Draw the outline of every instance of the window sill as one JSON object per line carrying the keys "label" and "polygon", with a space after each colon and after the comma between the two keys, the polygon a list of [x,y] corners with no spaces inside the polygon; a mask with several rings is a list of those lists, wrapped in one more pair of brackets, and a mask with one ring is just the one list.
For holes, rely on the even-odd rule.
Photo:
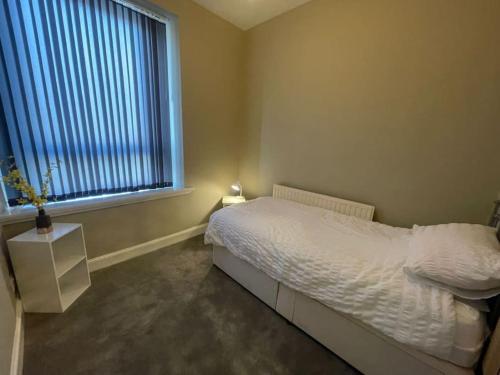
{"label": "window sill", "polygon": [[[97,210],[125,205],[153,200],[175,197],[189,194],[194,191],[194,188],[181,188],[177,189],[171,188],[151,190],[93,197],[50,203],[45,206],[46,212],[53,217],[61,216],[78,213]],[[8,224],[30,220],[34,219],[37,214],[37,210],[33,207],[26,207],[12,208],[4,213],[0,213],[0,224]]]}

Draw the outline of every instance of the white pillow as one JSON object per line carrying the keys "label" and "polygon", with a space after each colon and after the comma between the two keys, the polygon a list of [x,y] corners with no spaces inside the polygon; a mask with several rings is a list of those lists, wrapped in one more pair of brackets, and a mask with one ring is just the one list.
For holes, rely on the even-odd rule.
{"label": "white pillow", "polygon": [[479,225],[467,224],[444,224],[432,226],[414,226],[410,240],[410,252],[407,260],[404,269],[412,278],[429,283],[441,288],[447,289],[454,294],[464,298],[473,299],[487,298],[500,294],[500,245],[494,228]]}

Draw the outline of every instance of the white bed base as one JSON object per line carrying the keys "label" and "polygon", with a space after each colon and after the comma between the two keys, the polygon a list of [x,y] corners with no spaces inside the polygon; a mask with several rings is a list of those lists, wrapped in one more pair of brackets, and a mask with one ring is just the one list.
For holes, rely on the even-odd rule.
{"label": "white bed base", "polygon": [[357,320],[336,311],[304,295],[289,288],[268,276],[248,263],[235,256],[224,247],[213,246],[213,263],[240,284],[285,318],[366,375],[435,375],[439,374],[460,375],[474,375],[473,370],[460,367],[418,351],[402,344],[376,331]]}
{"label": "white bed base", "polygon": [[[268,276],[248,263],[235,256],[224,247],[213,246],[213,263],[269,306],[285,318],[366,375],[435,375],[439,374],[460,375],[473,375],[474,371],[431,356],[399,343],[355,319],[327,307],[319,302],[289,288]],[[374,207],[278,185],[274,185],[273,197],[292,200],[302,203],[316,206],[371,220],[374,212]]]}

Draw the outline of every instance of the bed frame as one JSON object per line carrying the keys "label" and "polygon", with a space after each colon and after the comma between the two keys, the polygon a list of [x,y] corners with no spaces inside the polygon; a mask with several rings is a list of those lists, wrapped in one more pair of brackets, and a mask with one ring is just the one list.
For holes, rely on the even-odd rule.
{"label": "bed frame", "polygon": [[[475,370],[457,366],[449,362],[436,358],[400,343],[351,317],[327,307],[323,304],[285,286],[231,253],[226,248],[213,245],[213,263],[286,319],[308,334],[363,373],[369,375],[416,375],[427,374],[473,375]],[[371,206],[279,185],[274,185],[272,197],[290,200],[339,212],[372,221],[375,208]],[[491,357],[498,362],[496,354],[487,353],[486,357]],[[495,364],[490,362],[490,367],[495,369]]]}

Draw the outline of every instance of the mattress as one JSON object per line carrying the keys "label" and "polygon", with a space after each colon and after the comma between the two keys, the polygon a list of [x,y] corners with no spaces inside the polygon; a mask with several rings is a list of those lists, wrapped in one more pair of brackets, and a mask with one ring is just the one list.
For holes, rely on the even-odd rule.
{"label": "mattress", "polygon": [[476,363],[480,356],[482,347],[488,332],[485,313],[465,303],[459,301],[455,301],[456,323],[455,332],[452,349],[449,360],[451,362],[464,367],[471,367]]}
{"label": "mattress", "polygon": [[336,310],[350,315],[398,341],[435,356],[466,367],[471,366],[477,358],[484,338],[485,327],[484,316],[476,309],[456,301],[449,292],[409,280],[402,269],[408,252],[409,229],[393,227],[346,216],[316,207],[306,206],[299,203],[272,198],[260,198],[253,201],[225,208],[213,214],[205,235],[206,242],[225,247],[236,256],[248,262],[274,279]]}

